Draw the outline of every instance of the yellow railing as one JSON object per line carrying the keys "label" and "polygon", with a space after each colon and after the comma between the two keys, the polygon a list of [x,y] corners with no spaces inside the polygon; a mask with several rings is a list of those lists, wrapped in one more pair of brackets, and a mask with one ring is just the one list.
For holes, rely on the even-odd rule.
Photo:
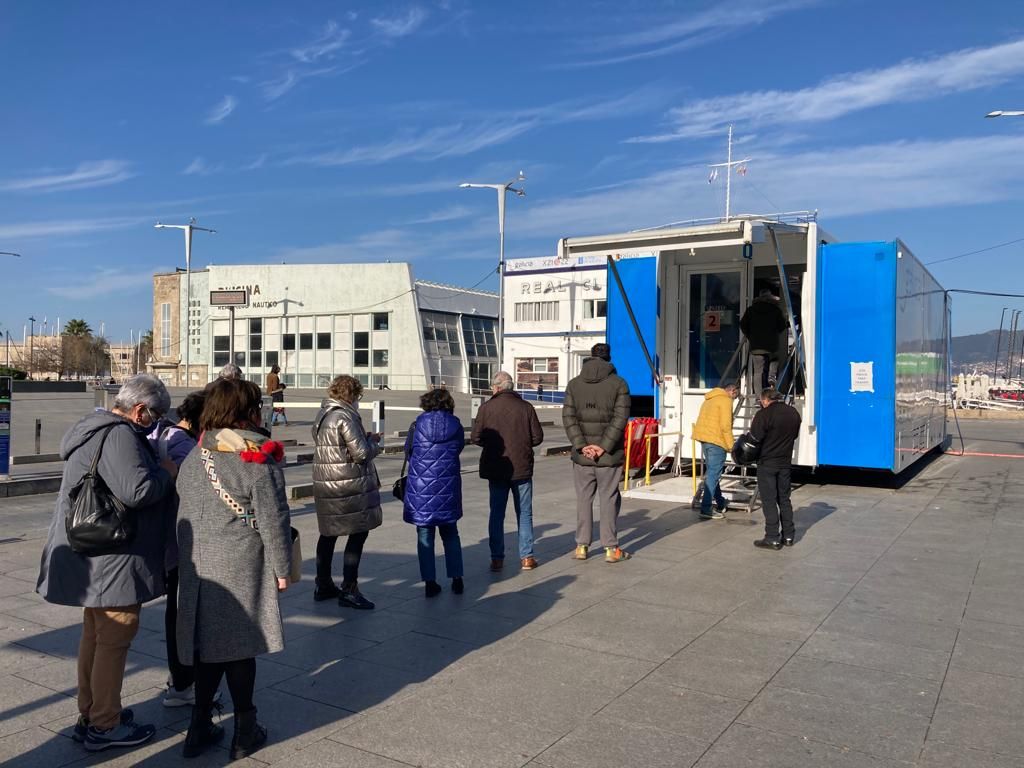
{"label": "yellow railing", "polygon": [[[632,433],[633,422],[630,422],[627,427],[625,448],[626,452],[625,459],[624,481],[623,490],[628,492],[629,488],[629,477],[630,461],[632,444],[641,440],[647,441],[645,456],[645,475],[644,486],[651,486],[651,450],[649,440],[665,437],[679,437],[680,441],[684,435],[683,431],[676,432],[660,433],[656,433],[645,435],[641,438],[634,439]],[[678,450],[676,459],[678,462]]]}

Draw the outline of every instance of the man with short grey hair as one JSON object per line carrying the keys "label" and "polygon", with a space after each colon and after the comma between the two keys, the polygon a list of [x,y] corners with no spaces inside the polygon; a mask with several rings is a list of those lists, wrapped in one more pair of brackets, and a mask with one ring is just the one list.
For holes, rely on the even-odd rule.
{"label": "man with short grey hair", "polygon": [[471,442],[482,447],[479,476],[489,481],[490,499],[489,538],[492,572],[501,571],[504,560],[504,521],[508,498],[511,492],[518,525],[519,556],[522,570],[531,570],[537,567],[534,550],[532,496],[532,481],[534,458],[533,448],[543,442],[543,431],[534,408],[515,393],[512,375],[500,370],[491,378],[493,397],[480,408],[473,424]]}
{"label": "man with short grey hair", "polygon": [[[64,464],[63,477],[42,557],[36,591],[49,603],[83,608],[83,628],[77,662],[79,719],[71,736],[89,751],[136,746],[152,738],[157,728],[135,723],[131,710],[122,708],[121,694],[128,649],[138,630],[141,605],[165,594],[165,556],[168,534],[172,527],[174,481],[178,467],[168,459],[159,461],[144,435],[170,408],[170,397],[163,383],[154,376],[142,374],[131,378],[121,387],[111,411],[100,410],[87,414],[63,436],[60,451]],[[101,554],[86,555],[71,550],[65,523],[71,510],[71,492],[94,465],[111,494],[132,513],[136,529],[130,540]]]}

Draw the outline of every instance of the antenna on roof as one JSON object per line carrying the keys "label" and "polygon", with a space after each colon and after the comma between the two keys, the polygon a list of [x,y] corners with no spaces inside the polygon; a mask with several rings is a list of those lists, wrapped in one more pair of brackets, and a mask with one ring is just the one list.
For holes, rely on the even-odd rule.
{"label": "antenna on roof", "polygon": [[726,170],[726,189],[725,212],[725,221],[730,221],[731,186],[731,178],[733,166],[737,166],[736,170],[739,175],[746,175],[746,164],[753,159],[750,156],[740,160],[733,161],[732,156],[733,132],[733,126],[731,123],[728,127],[727,154],[727,161],[723,163],[710,164],[708,167],[712,169],[707,181],[710,185],[718,178],[718,169],[724,167]]}

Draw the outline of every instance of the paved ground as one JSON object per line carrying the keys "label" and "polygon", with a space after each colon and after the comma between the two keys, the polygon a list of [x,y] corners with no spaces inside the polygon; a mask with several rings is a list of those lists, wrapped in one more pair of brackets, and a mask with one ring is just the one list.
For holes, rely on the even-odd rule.
{"label": "paved ground", "polygon": [[[361,583],[379,609],[362,615],[311,601],[309,578],[283,595],[288,648],[259,661],[257,704],[272,736],[249,765],[393,767],[574,766],[779,766],[973,766],[996,768],[1024,765],[1024,460],[944,456],[899,490],[807,484],[796,493],[799,542],[779,554],[752,549],[761,519],[732,514],[725,522],[700,522],[688,507],[625,504],[621,540],[636,556],[624,565],[572,561],[574,510],[566,458],[539,460],[537,486],[538,571],[489,575],[483,485],[466,476],[466,518],[461,526],[467,566],[467,594],[424,600],[415,562],[413,529],[402,523],[396,503],[386,504],[386,524],[370,536]],[[42,538],[53,496],[0,501],[0,763],[51,768],[71,764],[178,766],[187,713],[158,705],[164,671],[160,604],[143,610],[143,629],[130,655],[124,695],[141,720],[159,723],[158,740],[140,750],[89,757],[67,737],[75,717],[74,664],[81,612],[42,604],[31,593]],[[967,422],[969,451],[1024,453],[1018,425]],[[306,545],[308,577],[316,522],[308,506],[293,511]],[[198,766],[227,764],[223,749],[194,762]],[[398,473],[397,461],[381,464],[385,485]]]}

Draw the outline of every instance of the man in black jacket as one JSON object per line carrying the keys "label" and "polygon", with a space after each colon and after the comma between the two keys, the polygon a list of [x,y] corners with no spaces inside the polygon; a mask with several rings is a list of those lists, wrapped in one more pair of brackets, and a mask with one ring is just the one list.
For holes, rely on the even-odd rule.
{"label": "man in black jacket", "polygon": [[590,352],[592,356],[583,362],[580,375],[569,381],[563,405],[563,425],[572,444],[573,473],[577,496],[577,523],[575,559],[586,560],[592,537],[594,496],[599,497],[601,543],[605,550],[605,561],[611,563],[621,562],[631,556],[618,546],[617,520],[621,504],[620,488],[625,458],[624,434],[630,411],[630,397],[628,385],[617,373],[611,362],[611,347],[606,344],[595,344]]}
{"label": "man in black jacket", "polygon": [[753,542],[756,547],[777,550],[794,544],[795,531],[791,498],[791,468],[794,445],[800,431],[801,417],[797,410],[783,401],[783,395],[773,388],[765,388],[760,397],[762,407],[755,416],[749,432],[761,447],[757,465],[757,481],[765,519],[765,538]]}
{"label": "man in black jacket", "polygon": [[748,340],[753,364],[753,392],[774,384],[777,373],[788,353],[786,338],[787,322],[774,294],[769,289],[762,289],[759,295],[745,311],[740,322],[741,330]]}
{"label": "man in black jacket", "polygon": [[501,571],[504,560],[504,521],[508,498],[512,493],[518,528],[519,555],[522,570],[531,570],[537,567],[534,550],[532,503],[532,479],[534,463],[534,447],[543,442],[543,432],[535,408],[520,397],[514,390],[514,383],[510,374],[500,370],[492,379],[493,397],[480,407],[472,428],[471,442],[482,447],[479,475],[488,480],[490,497],[489,540],[491,555],[491,571]]}

